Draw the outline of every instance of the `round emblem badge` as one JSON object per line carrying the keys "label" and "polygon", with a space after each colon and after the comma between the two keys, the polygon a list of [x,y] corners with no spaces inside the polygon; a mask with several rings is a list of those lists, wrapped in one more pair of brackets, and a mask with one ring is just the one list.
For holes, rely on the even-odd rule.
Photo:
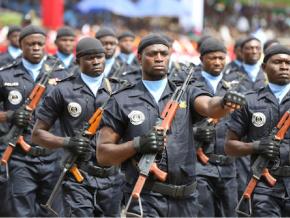
{"label": "round emblem badge", "polygon": [[17,90],[14,90],[10,91],[8,95],[8,99],[11,104],[15,105],[19,104],[22,100],[22,94]]}
{"label": "round emblem badge", "polygon": [[266,122],[266,117],[263,113],[259,112],[255,113],[252,115],[252,122],[254,126],[258,127],[262,127]]}
{"label": "round emblem badge", "polygon": [[137,111],[135,110],[131,112],[128,116],[128,117],[130,120],[130,122],[134,125],[138,125],[144,122],[145,118],[145,116],[141,111]]}
{"label": "round emblem badge", "polygon": [[77,117],[81,114],[82,110],[81,106],[79,106],[81,105],[75,102],[72,102],[68,104],[67,109],[68,107],[68,112],[70,113],[72,117]]}

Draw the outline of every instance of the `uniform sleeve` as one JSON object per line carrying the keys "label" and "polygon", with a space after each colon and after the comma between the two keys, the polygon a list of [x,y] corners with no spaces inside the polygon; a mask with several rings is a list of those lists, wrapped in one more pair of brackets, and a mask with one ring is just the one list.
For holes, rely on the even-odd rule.
{"label": "uniform sleeve", "polygon": [[110,127],[118,134],[122,137],[124,133],[127,128],[127,124],[126,119],[122,112],[122,110],[115,97],[112,97],[109,101],[104,110],[101,121],[100,120],[99,128],[100,130],[103,126],[107,126]]}
{"label": "uniform sleeve", "polygon": [[189,102],[191,102],[190,107],[191,107],[191,111],[193,122],[194,123],[195,123],[204,119],[205,117],[200,115],[195,111],[194,107],[194,103],[193,103],[195,99],[199,96],[204,95],[211,97],[213,96],[208,92],[192,85],[190,85],[190,94],[189,98],[190,98]]}
{"label": "uniform sleeve", "polygon": [[56,120],[62,115],[62,110],[64,102],[62,96],[58,87],[55,87],[54,89],[50,91],[46,97],[45,97],[43,102],[40,108],[37,110],[36,117],[42,120],[46,123],[50,125],[53,125]]}
{"label": "uniform sleeve", "polygon": [[228,129],[229,129],[236,133],[239,137],[243,137],[247,135],[247,128],[249,121],[249,114],[247,108],[247,106],[246,105],[243,109],[237,110],[234,111],[229,114],[228,120],[226,124]]}

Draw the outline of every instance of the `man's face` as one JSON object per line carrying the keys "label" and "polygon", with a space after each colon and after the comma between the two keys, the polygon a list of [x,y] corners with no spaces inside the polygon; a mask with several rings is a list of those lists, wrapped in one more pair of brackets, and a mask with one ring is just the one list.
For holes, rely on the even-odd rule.
{"label": "man's face", "polygon": [[28,61],[34,64],[36,64],[40,62],[44,56],[45,52],[46,41],[46,37],[44,35],[40,34],[32,34],[27,36],[21,40],[20,47],[22,50],[22,57]]}
{"label": "man's face", "polygon": [[152,44],[154,45],[147,46],[142,52],[142,54],[138,54],[138,60],[141,67],[142,65],[142,75],[144,80],[154,81],[156,80],[160,80],[166,77],[168,69],[169,62],[170,56],[168,47],[162,44]]}
{"label": "man's face", "polygon": [[261,43],[257,40],[250,40],[244,44],[242,48],[244,63],[247,64],[252,65],[256,64],[259,60],[261,55]]}
{"label": "man's face", "polygon": [[278,54],[274,55],[268,59],[267,63],[263,63],[262,66],[263,69],[267,74],[269,82],[274,84],[283,86],[284,85],[288,84],[290,81],[290,56],[286,54]]}
{"label": "man's face", "polygon": [[120,51],[123,53],[128,54],[133,53],[134,49],[134,39],[131,37],[123,37],[125,38],[121,38],[119,41],[119,43]]}
{"label": "man's face", "polygon": [[16,32],[11,32],[13,33],[9,34],[8,39],[10,43],[10,45],[14,47],[19,48],[19,39],[20,31],[14,31]]}
{"label": "man's face", "polygon": [[216,51],[217,52],[212,52],[204,55],[200,57],[200,59],[203,64],[203,71],[204,71],[212,75],[212,76],[216,76],[220,75],[220,74],[224,68],[226,61],[226,55],[224,52]]}
{"label": "man's face", "polygon": [[73,53],[75,46],[75,37],[71,36],[62,36],[58,38],[55,41],[56,46],[58,47],[58,51],[64,54],[69,55]]}
{"label": "man's face", "polygon": [[105,54],[103,53],[99,53],[97,54],[93,54],[84,56],[77,59],[76,60],[77,64],[80,66],[81,70],[81,72],[91,77],[96,77],[100,76],[103,72],[105,68],[106,61]]}
{"label": "man's face", "polygon": [[109,59],[113,57],[115,53],[117,46],[118,41],[117,40],[115,37],[111,36],[106,36],[99,38],[99,39],[104,47],[105,51],[106,60],[107,59]]}

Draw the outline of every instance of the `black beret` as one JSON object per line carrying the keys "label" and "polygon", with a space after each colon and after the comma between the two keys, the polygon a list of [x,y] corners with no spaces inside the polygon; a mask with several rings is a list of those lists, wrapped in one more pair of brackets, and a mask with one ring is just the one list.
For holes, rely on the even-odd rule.
{"label": "black beret", "polygon": [[134,39],[135,39],[135,36],[133,32],[129,30],[126,30],[122,32],[118,37],[119,40],[125,37],[130,37]]}
{"label": "black beret", "polygon": [[241,46],[242,42],[246,39],[243,37],[239,38],[238,38],[235,43],[234,47],[236,50],[236,48]]}
{"label": "black beret", "polygon": [[268,40],[264,43],[263,48],[264,51],[269,45],[273,43],[277,43],[280,44],[278,40],[276,39],[272,39]]}
{"label": "black beret", "polygon": [[73,29],[67,26],[65,26],[61,27],[61,28],[57,30],[57,34],[56,38],[58,38],[64,36],[69,36],[76,37],[75,33],[74,33]]}
{"label": "black beret", "polygon": [[244,39],[241,43],[240,47],[241,45],[241,49],[244,45],[246,43],[253,40],[256,40],[260,42],[261,41],[257,38],[251,35],[245,38]]}
{"label": "black beret", "polygon": [[223,42],[216,38],[212,37],[207,39],[206,39],[202,44],[200,48],[200,55],[202,56],[209,53],[213,52],[217,52],[218,51],[226,53],[227,51],[227,49]]}
{"label": "black beret", "polygon": [[163,33],[159,34],[164,37],[164,39],[165,37],[167,41],[170,42],[174,42],[174,39],[171,39],[173,38],[169,35],[165,33]]}
{"label": "black beret", "polygon": [[265,55],[263,61],[263,63],[266,63],[269,59],[270,58],[274,55],[279,54],[286,54],[290,55],[290,49],[283,45],[279,44],[271,46],[267,49],[266,50]]}
{"label": "black beret", "polygon": [[85,37],[78,42],[76,46],[76,58],[79,58],[88,55],[92,54],[105,53],[105,50],[102,44],[98,39],[91,37]]}
{"label": "black beret", "polygon": [[106,36],[112,36],[116,38],[117,38],[117,37],[113,29],[108,27],[101,27],[103,28],[99,28],[101,29],[96,33],[95,38],[99,39],[100,38]]}
{"label": "black beret", "polygon": [[203,42],[207,39],[211,38],[213,36],[207,35],[205,35],[201,37],[197,42],[198,47],[197,48],[199,52],[200,48],[200,47]]}
{"label": "black beret", "polygon": [[169,42],[162,36],[158,34],[154,33],[150,33],[141,39],[138,46],[138,54],[141,54],[144,49],[149,46],[155,44],[162,44],[168,47],[169,49]]}
{"label": "black beret", "polygon": [[22,39],[29,35],[34,34],[41,34],[45,36],[46,38],[46,33],[44,29],[41,27],[33,25],[29,25],[22,29],[19,37],[19,43],[20,43]]}
{"label": "black beret", "polygon": [[16,25],[12,25],[14,26],[10,26],[7,34],[8,37],[11,33],[16,32],[20,32],[22,30],[20,26]]}

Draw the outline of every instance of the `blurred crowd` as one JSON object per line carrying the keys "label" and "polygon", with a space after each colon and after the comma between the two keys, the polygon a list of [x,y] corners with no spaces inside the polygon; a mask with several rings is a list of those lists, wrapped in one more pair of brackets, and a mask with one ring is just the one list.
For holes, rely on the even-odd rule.
{"label": "blurred crowd", "polygon": [[[78,40],[87,35],[94,36],[101,26],[108,26],[114,29],[117,35],[126,29],[130,29],[137,36],[135,42],[136,49],[141,38],[151,32],[164,32],[168,34],[176,40],[173,46],[175,54],[175,58],[182,62],[198,62],[197,42],[202,35],[211,35],[222,40],[226,44],[228,51],[227,61],[231,61],[235,58],[234,51],[234,44],[237,38],[251,34],[260,39],[263,44],[266,40],[276,38],[284,45],[290,46],[290,39],[287,38],[290,32],[290,6],[287,10],[287,4],[268,8],[264,6],[253,4],[258,1],[254,1],[248,5],[243,5],[238,1],[230,0],[226,1],[218,0],[204,0],[204,27],[203,32],[198,32],[193,29],[190,31],[186,31],[179,25],[178,18],[161,17],[149,18],[151,17],[141,18],[130,18],[116,15],[107,11],[96,13],[83,14],[75,9],[75,5],[81,0],[65,0],[64,24],[74,27]],[[1,7],[9,10],[18,12],[24,15],[33,14],[38,17],[41,17],[41,1],[31,0],[14,0],[16,1],[1,0]],[[47,52],[53,54],[57,51],[54,43],[56,32],[48,29]],[[2,34],[0,34],[0,52],[5,52],[7,45],[7,41],[5,37],[8,27],[2,27]],[[131,0],[135,2],[139,0]]]}

